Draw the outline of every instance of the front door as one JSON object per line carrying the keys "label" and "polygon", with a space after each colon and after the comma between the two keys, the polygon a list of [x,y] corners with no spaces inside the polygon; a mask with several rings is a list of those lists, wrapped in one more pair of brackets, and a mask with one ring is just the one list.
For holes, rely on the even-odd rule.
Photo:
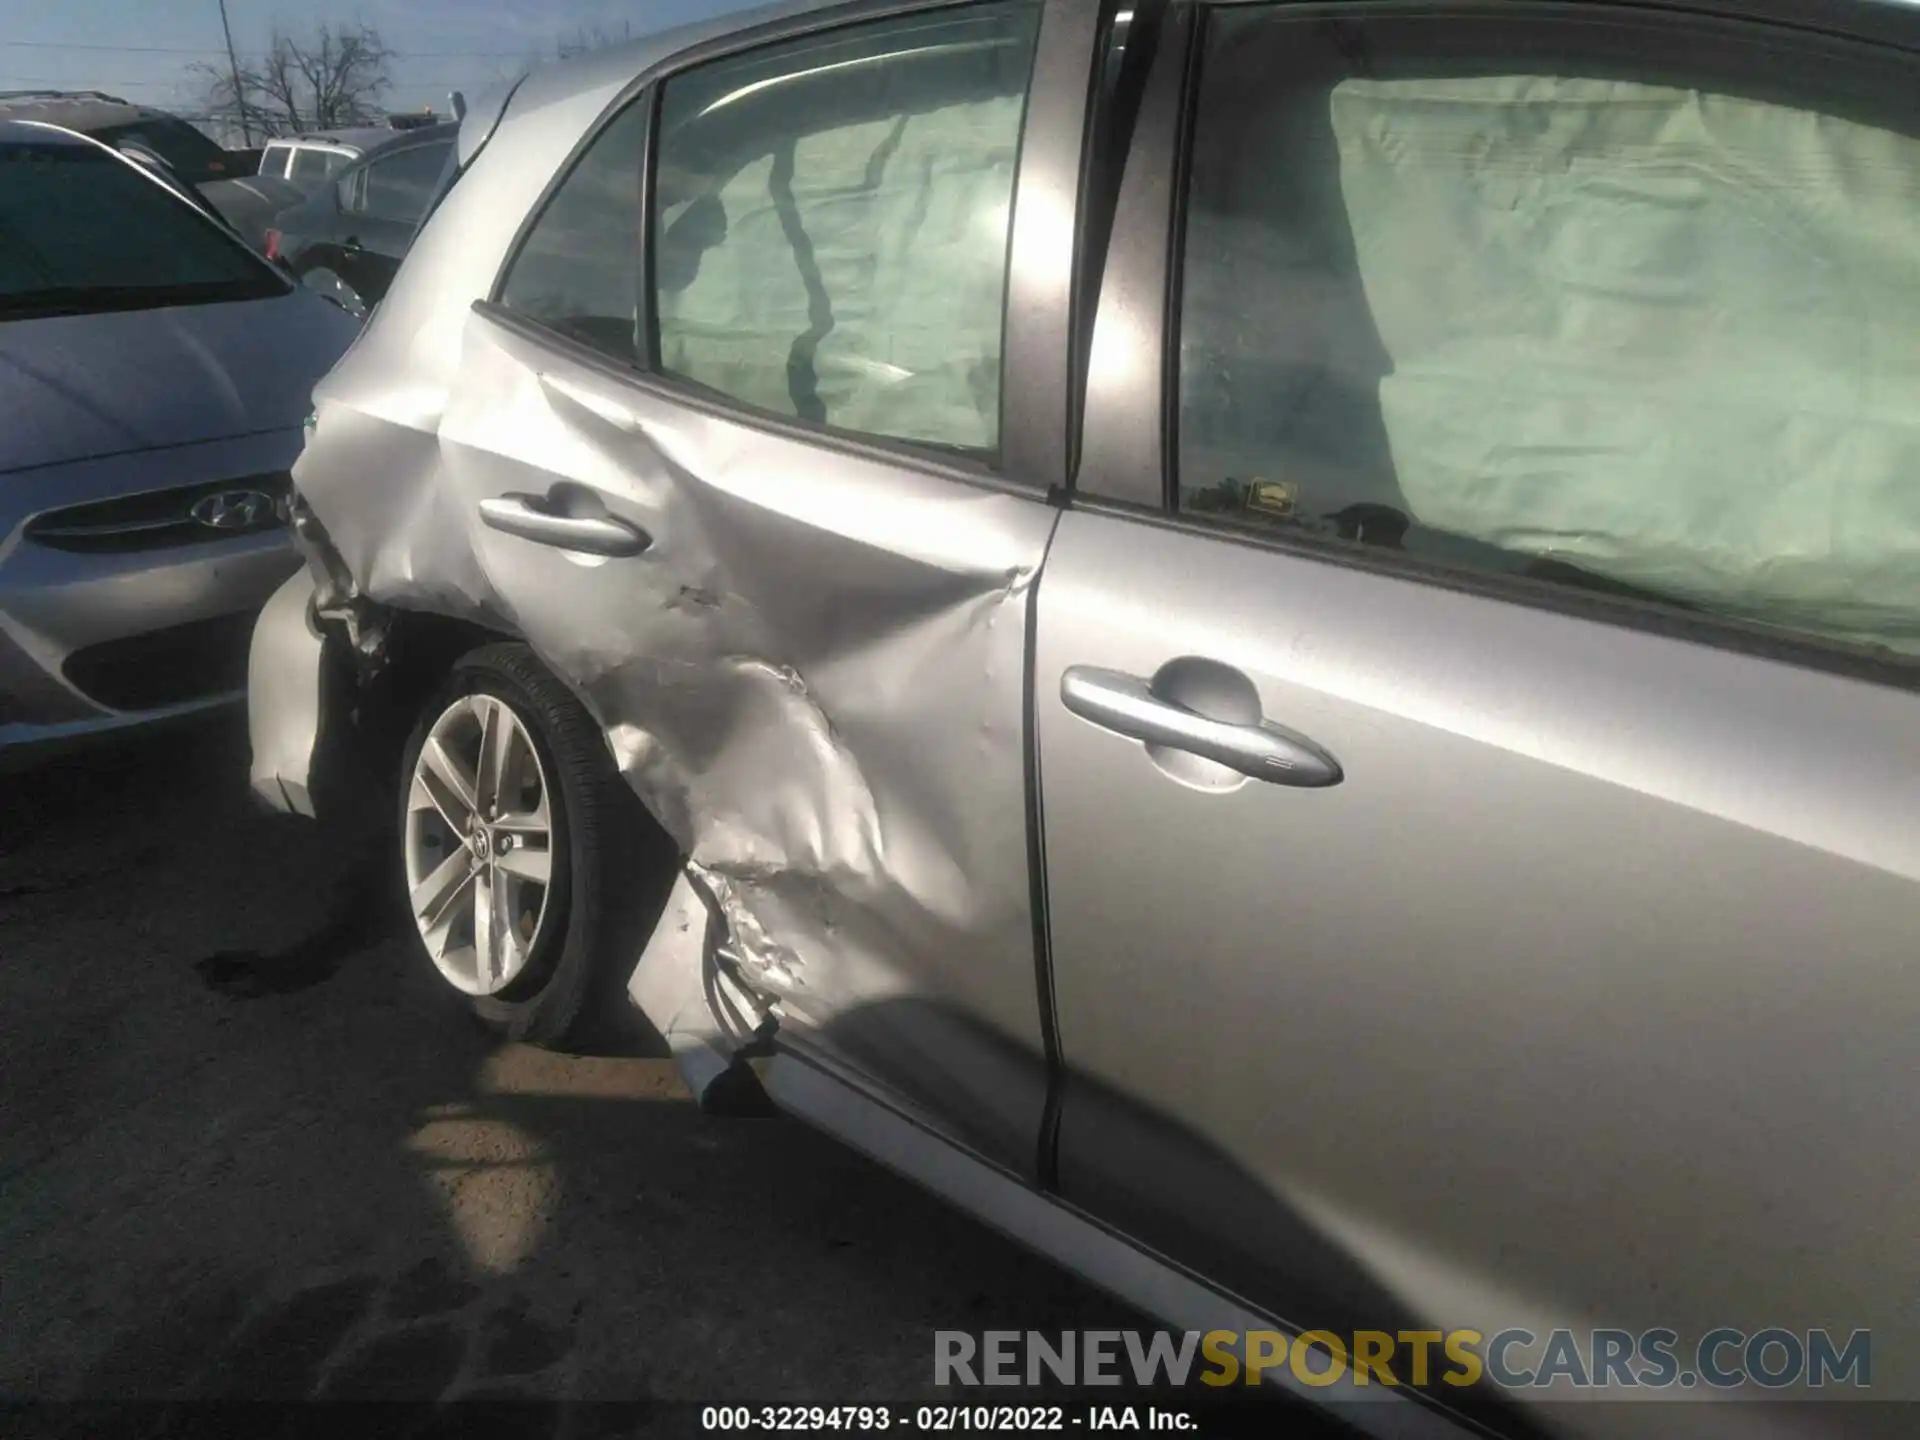
{"label": "front door", "polygon": [[[1067,1083],[1057,1146],[1064,1195],[1303,1328],[1672,1331],[1683,1370],[1714,1327],[1875,1329],[1876,1387],[1912,1348],[1911,1276],[1920,1272],[1911,1140],[1920,914],[1920,259],[1920,148],[1913,56],[1795,39],[1791,68],[1764,26],[1705,31],[1673,18],[1607,26],[1539,7],[1513,19],[1279,7],[1203,16],[1173,323],[1129,287],[1166,262],[1161,228],[1128,220],[1172,160],[1178,53],[1151,86],[1096,335],[1080,498],[1062,520],[1041,586],[1036,681],[1053,979]],[[1157,408],[1167,365],[1177,429],[1127,453],[1110,439]],[[1576,1429],[1633,1424],[1633,1407],[1575,1407],[1559,1417]],[[1504,1356],[1517,1375],[1543,1355],[1522,1345]],[[1721,1376],[1754,1354],[1720,1349]]]}

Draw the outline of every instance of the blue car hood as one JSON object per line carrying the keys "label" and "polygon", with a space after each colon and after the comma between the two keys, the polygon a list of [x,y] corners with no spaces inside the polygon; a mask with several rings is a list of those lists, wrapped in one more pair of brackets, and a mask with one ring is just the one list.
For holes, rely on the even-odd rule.
{"label": "blue car hood", "polygon": [[353,341],[360,325],[343,310],[298,288],[285,296],[217,304],[6,321],[0,324],[0,474],[96,457],[298,426],[310,409],[312,388]]}

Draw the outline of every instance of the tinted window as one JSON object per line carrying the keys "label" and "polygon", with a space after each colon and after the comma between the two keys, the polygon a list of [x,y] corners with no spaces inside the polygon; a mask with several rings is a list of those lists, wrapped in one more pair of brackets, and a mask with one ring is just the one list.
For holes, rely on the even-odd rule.
{"label": "tinted window", "polygon": [[318,184],[348,164],[348,157],[334,152],[308,147],[296,147],[289,177],[296,182],[308,184]]}
{"label": "tinted window", "polygon": [[154,117],[140,122],[94,131],[94,138],[117,148],[129,144],[143,146],[153,151],[181,178],[191,183],[220,178],[232,173],[234,169],[220,146],[185,122],[165,117]]}
{"label": "tinted window", "polygon": [[642,228],[640,182],[645,157],[646,101],[631,105],[603,130],[554,193],[512,263],[498,297],[504,306],[630,363],[640,358],[636,333]]}
{"label": "tinted window", "polygon": [[285,285],[233,240],[179,199],[114,156],[85,146],[0,146],[0,319],[241,299],[285,293]]}
{"label": "tinted window", "polygon": [[1035,5],[997,4],[870,24],[719,60],[667,80],[662,99],[654,241],[659,353],[663,369],[755,408],[850,431],[994,454],[999,440],[1001,345],[1013,179],[1038,21]]}
{"label": "tinted window", "polygon": [[449,144],[430,144],[403,150],[367,164],[354,196],[356,207],[372,217],[411,225],[417,222],[424,213],[448,156]]}
{"label": "tinted window", "polygon": [[265,148],[258,173],[263,175],[286,178],[288,174],[288,168],[292,155],[291,147],[280,145],[270,145]]}
{"label": "tinted window", "polygon": [[1546,21],[1300,21],[1277,9],[1216,15],[1206,41],[1188,201],[1180,340],[1179,497],[1183,508],[1325,539],[1404,549],[1451,566],[1526,575],[1920,656],[1920,246],[1920,143],[1913,134],[1913,64],[1798,42],[1790,50],[1701,39],[1677,22],[1650,33]]}

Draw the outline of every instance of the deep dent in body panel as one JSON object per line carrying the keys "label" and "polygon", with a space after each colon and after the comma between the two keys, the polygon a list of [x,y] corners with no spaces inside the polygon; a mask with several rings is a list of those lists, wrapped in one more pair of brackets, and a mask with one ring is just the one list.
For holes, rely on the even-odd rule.
{"label": "deep dent in body panel", "polygon": [[[634,1000],[669,1040],[696,1090],[718,1077],[734,1052],[794,1013],[823,1028],[840,1012],[912,990],[894,963],[901,954],[976,954],[1027,940],[1031,924],[1024,866],[1005,872],[971,862],[993,827],[946,788],[902,771],[914,746],[874,736],[916,730],[916,716],[965,707],[977,765],[1018,774],[1023,736],[1018,722],[1024,611],[1039,553],[1006,526],[996,554],[977,557],[931,513],[917,519],[909,554],[835,534],[829,543],[841,569],[819,575],[814,605],[770,605],[755,577],[773,556],[808,547],[808,503],[804,493],[781,493],[778,508],[746,501],[726,484],[738,432],[680,413],[654,424],[609,395],[547,373],[497,366],[426,425],[415,400],[390,424],[357,399],[323,415],[329,444],[307,452],[295,476],[303,502],[326,528],[308,525],[301,541],[316,569],[331,575],[319,612],[347,623],[363,657],[377,663],[382,610],[422,611],[516,632],[527,639],[598,720],[620,773],[686,856],[685,872],[629,983]],[[501,543],[474,518],[472,499],[501,490],[501,459],[526,461],[502,428],[564,438],[571,455],[543,457],[540,468],[636,501],[654,543],[615,583],[562,595],[531,588],[519,563],[555,565],[557,553]],[[381,453],[377,480],[364,463],[359,434]],[[1022,501],[962,489],[990,510]],[[565,556],[582,580],[607,561]],[[393,443],[402,427],[419,443]]]}

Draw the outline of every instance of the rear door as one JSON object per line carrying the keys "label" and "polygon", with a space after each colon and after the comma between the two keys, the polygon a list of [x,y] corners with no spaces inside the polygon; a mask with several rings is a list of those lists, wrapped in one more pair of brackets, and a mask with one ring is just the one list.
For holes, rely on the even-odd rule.
{"label": "rear door", "polygon": [[[1682,1356],[1712,1326],[1869,1328],[1912,1341],[1914,1036],[1920,1016],[1920,264],[1910,240],[1920,219],[1920,73],[1910,52],[1741,25],[1539,6],[1503,19],[1400,7],[1239,7],[1174,15],[1148,90],[1094,332],[1078,491],[1053,544],[1039,599],[1036,681],[1052,981],[1067,1077],[1056,1154],[1064,1196],[1297,1324],[1342,1329],[1672,1327]],[[1579,1407],[1578,1427],[1631,1422],[1633,1407]]]}
{"label": "rear door", "polygon": [[731,931],[731,955],[755,990],[777,998],[781,1043],[875,1092],[1009,1171],[1032,1173],[1046,1092],[1048,1054],[1035,985],[1026,678],[1029,594],[1057,513],[1046,496],[1065,476],[1070,211],[1090,69],[1093,4],[998,2],[873,12],[857,23],[786,22],[689,55],[619,99],[557,178],[506,267],[493,298],[468,319],[457,390],[437,431],[444,501],[472,532],[479,572],[518,630],[594,707],[635,785],[682,844]]}

